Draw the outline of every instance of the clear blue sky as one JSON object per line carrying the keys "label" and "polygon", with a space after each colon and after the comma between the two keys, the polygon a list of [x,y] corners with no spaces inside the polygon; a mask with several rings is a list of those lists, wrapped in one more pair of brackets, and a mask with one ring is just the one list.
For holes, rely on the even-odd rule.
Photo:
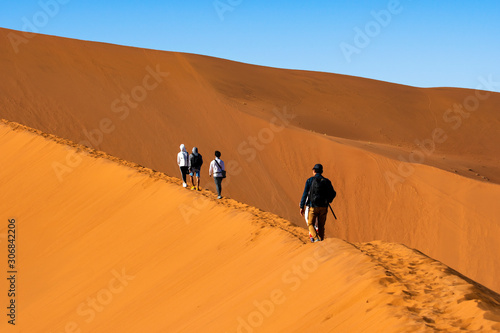
{"label": "clear blue sky", "polygon": [[323,0],[295,1],[233,0],[123,1],[107,0],[20,0],[1,2],[0,27],[18,30],[30,30],[26,21],[40,33],[80,39],[163,50],[202,54],[254,64],[276,67],[330,72],[358,76],[421,87],[445,86],[475,88],[479,85],[478,78],[492,76],[494,81],[500,81],[500,0],[471,1],[433,0],[375,0],[371,1]]}

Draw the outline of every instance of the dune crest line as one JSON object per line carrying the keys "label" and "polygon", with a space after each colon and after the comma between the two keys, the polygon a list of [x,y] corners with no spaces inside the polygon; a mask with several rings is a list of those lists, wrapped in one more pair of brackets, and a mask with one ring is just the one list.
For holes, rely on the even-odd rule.
{"label": "dune crest line", "polygon": [[[342,332],[373,331],[393,332],[452,331],[500,331],[500,296],[423,254],[402,245],[377,241],[351,244],[333,237],[316,244],[308,244],[306,231],[290,225],[286,220],[230,199],[216,201],[212,192],[195,193],[182,188],[180,181],[132,162],[128,162],[22,125],[2,120],[0,127],[0,152],[12,162],[0,171],[0,180],[5,184],[0,205],[3,213],[14,214],[22,236],[18,242],[23,283],[20,287],[20,312],[15,331],[58,331],[70,330],[137,332],[146,330],[239,332],[245,329],[265,332],[288,331],[335,331]],[[67,154],[69,149],[82,156],[81,166],[61,184],[52,173],[50,162]],[[185,224],[177,206],[202,197],[208,200],[189,224]],[[189,229],[189,240],[179,236],[179,225]],[[0,234],[6,226],[0,225]]]}

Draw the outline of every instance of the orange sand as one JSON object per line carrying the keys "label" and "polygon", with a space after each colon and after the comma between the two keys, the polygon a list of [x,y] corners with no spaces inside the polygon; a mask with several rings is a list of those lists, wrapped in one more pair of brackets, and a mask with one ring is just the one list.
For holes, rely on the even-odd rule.
{"label": "orange sand", "polygon": [[[500,238],[498,200],[500,196],[500,137],[498,111],[500,94],[449,88],[423,89],[334,74],[284,70],[254,66],[201,56],[148,50],[38,35],[21,45],[16,53],[8,37],[21,32],[0,29],[0,67],[2,72],[0,106],[0,116],[76,142],[87,140],[87,144],[118,157],[176,177],[180,176],[175,161],[179,143],[198,147],[208,163],[215,149],[221,150],[231,177],[224,183],[224,195],[283,217],[300,226],[305,225],[298,213],[298,204],[304,183],[315,163],[324,163],[326,176],[330,178],[339,194],[333,205],[340,220],[328,222],[327,234],[354,242],[378,240],[400,243],[418,249],[492,289],[500,292]],[[67,167],[59,174],[63,182],[80,168],[71,168],[72,161],[61,158],[58,163]],[[202,170],[202,186],[214,190],[205,165]],[[412,159],[422,164],[400,163],[399,156],[406,160]]]}
{"label": "orange sand", "polygon": [[[453,271],[444,265],[402,245],[380,242],[352,244],[332,238],[318,244],[307,243],[306,232],[273,215],[228,199],[217,201],[209,190],[196,193],[182,188],[177,180],[138,165],[80,147],[67,141],[13,124],[1,123],[0,128],[0,153],[5,162],[0,172],[2,222],[15,217],[17,226],[18,270],[17,323],[15,327],[6,324],[5,318],[0,322],[1,332],[353,332],[500,331],[500,296]],[[51,164],[69,155],[79,166],[61,182],[55,177]],[[1,279],[0,290],[7,290],[6,280]],[[0,234],[6,233],[6,223],[1,223]],[[0,300],[4,305],[7,299],[2,291]],[[7,269],[2,261],[2,272]]]}

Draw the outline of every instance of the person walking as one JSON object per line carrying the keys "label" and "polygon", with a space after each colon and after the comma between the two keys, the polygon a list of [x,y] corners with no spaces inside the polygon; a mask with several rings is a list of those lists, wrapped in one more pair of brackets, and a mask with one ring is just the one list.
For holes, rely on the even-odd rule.
{"label": "person walking", "polygon": [[[197,147],[193,147],[192,152],[189,157],[190,167],[189,173],[191,177],[191,179],[192,185],[191,190],[197,190],[201,191],[200,186],[200,172],[203,161],[202,155],[198,152],[198,148]],[[193,178],[196,178],[196,184],[195,186],[195,182]]]}
{"label": "person walking", "polygon": [[[309,211],[310,207],[309,206],[305,206],[305,214],[302,216],[305,218],[306,226],[309,226]],[[316,216],[312,222],[312,226],[313,224],[315,227],[316,233],[318,233],[318,222],[317,224],[318,219]],[[309,237],[312,243],[313,241],[314,243],[314,238],[312,234],[309,231]]]}
{"label": "person walking", "polygon": [[226,174],[224,162],[220,159],[221,155],[220,151],[215,151],[215,159],[211,161],[209,169],[209,176],[212,177],[212,174],[213,175],[216,186],[218,197],[217,199],[222,199],[221,190],[222,192],[222,181],[225,177],[226,179]]}
{"label": "person walking", "polygon": [[[312,243],[313,242],[318,242],[324,239],[325,229],[325,225],[328,211],[328,207],[335,197],[336,193],[332,185],[330,180],[322,176],[323,172],[323,166],[320,164],[316,164],[313,168],[313,177],[310,177],[306,182],[300,205],[300,213],[303,217],[305,214],[305,207],[308,206],[308,227]],[[316,231],[315,222],[317,223],[317,229]]]}
{"label": "person walking", "polygon": [[177,163],[180,169],[181,174],[183,182],[183,187],[187,187],[186,177],[189,171],[189,155],[186,149],[184,144],[180,144],[180,151],[177,155]]}

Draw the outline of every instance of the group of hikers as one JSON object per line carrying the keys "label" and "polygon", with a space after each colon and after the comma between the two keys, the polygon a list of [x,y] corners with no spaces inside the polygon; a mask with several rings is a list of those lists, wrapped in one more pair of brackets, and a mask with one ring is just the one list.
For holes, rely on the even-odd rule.
{"label": "group of hikers", "polygon": [[[335,197],[336,193],[332,185],[331,181],[323,176],[323,166],[317,163],[313,168],[313,176],[307,179],[300,203],[300,214],[305,218],[309,231],[309,235],[311,242],[319,242],[323,240],[325,236],[325,225],[328,212],[328,207]],[[177,161],[182,177],[183,183],[183,187],[187,187],[187,174],[191,177],[192,190],[201,190],[200,185],[200,171],[203,164],[203,159],[196,146],[192,148],[192,153],[188,154],[184,144],[180,144],[180,151],[177,156]],[[222,181],[226,176],[224,162],[220,159],[221,155],[220,151],[215,151],[215,158],[211,161],[209,169],[209,176],[214,178],[218,195],[217,199],[222,199]]]}
{"label": "group of hikers", "polygon": [[[180,144],[180,151],[177,156],[177,161],[182,177],[183,183],[183,187],[187,187],[187,175],[191,176],[191,183],[192,185],[191,190],[196,190],[201,191],[200,184],[200,173],[203,162],[203,157],[198,151],[197,147],[192,147],[192,152],[190,155],[187,151],[184,144]],[[215,151],[215,157],[211,162],[209,168],[209,176],[214,178],[218,195],[218,199],[222,199],[222,180],[226,177],[226,173],[224,163],[220,158],[222,154],[218,151]]]}

